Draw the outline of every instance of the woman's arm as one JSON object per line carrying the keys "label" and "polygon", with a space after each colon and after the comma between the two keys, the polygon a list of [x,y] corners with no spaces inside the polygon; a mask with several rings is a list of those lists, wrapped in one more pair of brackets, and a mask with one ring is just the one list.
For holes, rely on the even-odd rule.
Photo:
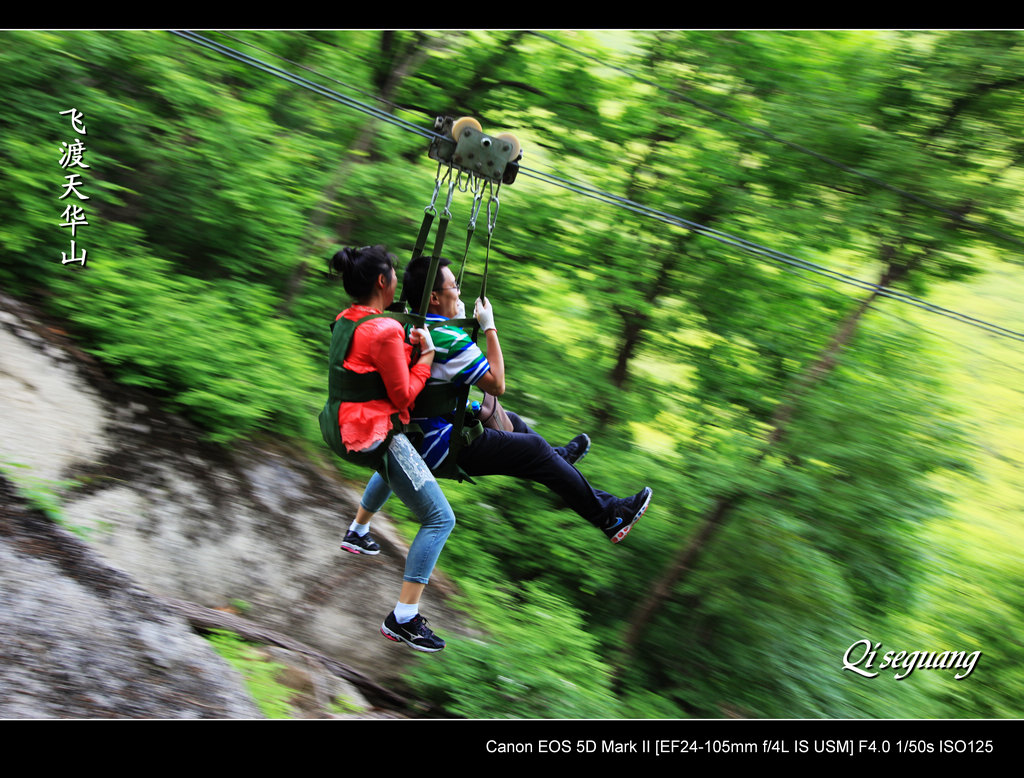
{"label": "woman's arm", "polygon": [[382,335],[375,352],[373,361],[382,378],[390,400],[402,412],[410,407],[430,376],[430,370],[434,356],[433,349],[421,354],[411,369],[408,365],[408,354],[404,340],[404,331],[396,321],[394,329],[390,327]]}

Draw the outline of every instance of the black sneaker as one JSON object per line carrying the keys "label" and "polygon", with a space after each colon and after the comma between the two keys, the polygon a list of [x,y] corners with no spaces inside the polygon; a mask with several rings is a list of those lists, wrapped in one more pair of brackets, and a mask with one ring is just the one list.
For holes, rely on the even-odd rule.
{"label": "black sneaker", "polygon": [[362,536],[358,535],[355,531],[349,530],[346,534],[341,544],[342,549],[356,554],[377,555],[380,551],[380,546],[374,541],[369,532]]}
{"label": "black sneaker", "polygon": [[630,531],[632,527],[641,517],[649,505],[652,495],[652,490],[646,486],[641,492],[630,498],[623,500],[602,529],[612,543],[619,543]]}
{"label": "black sneaker", "polygon": [[589,438],[586,434],[579,434],[562,449],[566,453],[562,456],[568,463],[574,465],[578,462],[583,459],[590,449],[591,442]]}
{"label": "black sneaker", "polygon": [[426,625],[426,619],[419,613],[406,623],[398,623],[393,611],[385,618],[380,631],[385,637],[396,642],[403,641],[415,650],[426,652],[436,652],[442,650],[446,645],[444,640],[434,634]]}

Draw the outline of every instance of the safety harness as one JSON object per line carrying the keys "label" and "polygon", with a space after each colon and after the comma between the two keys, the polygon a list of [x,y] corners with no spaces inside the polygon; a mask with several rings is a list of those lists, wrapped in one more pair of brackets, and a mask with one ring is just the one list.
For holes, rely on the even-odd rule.
{"label": "safety harness", "polygon": [[[372,318],[385,317],[396,319],[406,327],[456,327],[466,330],[476,343],[480,323],[474,318],[462,318],[428,323],[426,316],[451,215],[450,208],[456,191],[469,191],[474,195],[458,279],[461,288],[466,261],[482,205],[485,185],[489,190],[487,213],[487,248],[479,298],[485,298],[490,246],[499,206],[498,192],[502,183],[511,184],[515,179],[521,152],[518,140],[507,134],[494,137],[482,133],[479,122],[471,118],[438,117],[434,125],[439,134],[431,140],[429,156],[438,161],[434,190],[418,234],[412,258],[421,257],[437,214],[437,201],[444,183],[448,184],[447,198],[441,213],[418,313],[410,313],[403,289],[398,301],[384,313],[372,314],[355,321],[342,317],[333,322],[329,361],[328,399],[319,416],[321,432],[325,441],[334,453],[348,461],[374,469],[388,482],[388,448],[394,435],[404,431],[416,446],[424,435],[416,423],[402,424],[397,413],[391,416],[392,427],[385,440],[372,450],[357,452],[346,450],[337,421],[342,402],[365,402],[388,397],[380,373],[357,373],[342,366],[356,327]],[[414,418],[452,417],[452,428],[448,454],[434,473],[436,477],[473,481],[458,465],[459,452],[483,432],[481,421],[466,413],[470,386],[439,383],[425,385],[410,412]]]}

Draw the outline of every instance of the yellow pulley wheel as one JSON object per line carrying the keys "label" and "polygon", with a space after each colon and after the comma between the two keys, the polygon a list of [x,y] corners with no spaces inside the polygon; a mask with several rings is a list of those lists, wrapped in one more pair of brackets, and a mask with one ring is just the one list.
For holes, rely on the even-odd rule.
{"label": "yellow pulley wheel", "polygon": [[465,129],[470,128],[474,129],[478,131],[483,131],[480,124],[474,117],[463,117],[456,120],[452,126],[452,137],[457,142]]}
{"label": "yellow pulley wheel", "polygon": [[521,150],[521,145],[516,136],[510,133],[503,133],[495,137],[497,142],[505,142],[510,145],[510,149],[508,155],[509,162],[517,160]]}

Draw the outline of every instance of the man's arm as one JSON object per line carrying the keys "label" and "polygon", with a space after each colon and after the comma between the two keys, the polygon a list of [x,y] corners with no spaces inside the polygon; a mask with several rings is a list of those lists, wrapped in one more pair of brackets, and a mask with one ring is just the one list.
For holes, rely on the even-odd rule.
{"label": "man's arm", "polygon": [[500,344],[494,323],[493,310],[490,304],[486,299],[482,301],[478,299],[475,307],[474,314],[479,322],[487,340],[486,356],[491,369],[477,381],[476,386],[482,390],[494,396],[501,396],[505,391],[505,368]]}
{"label": "man's arm", "polygon": [[477,382],[476,386],[491,395],[500,396],[505,393],[505,379],[504,364],[496,330],[492,329],[487,331],[487,349],[486,353],[491,369]]}

